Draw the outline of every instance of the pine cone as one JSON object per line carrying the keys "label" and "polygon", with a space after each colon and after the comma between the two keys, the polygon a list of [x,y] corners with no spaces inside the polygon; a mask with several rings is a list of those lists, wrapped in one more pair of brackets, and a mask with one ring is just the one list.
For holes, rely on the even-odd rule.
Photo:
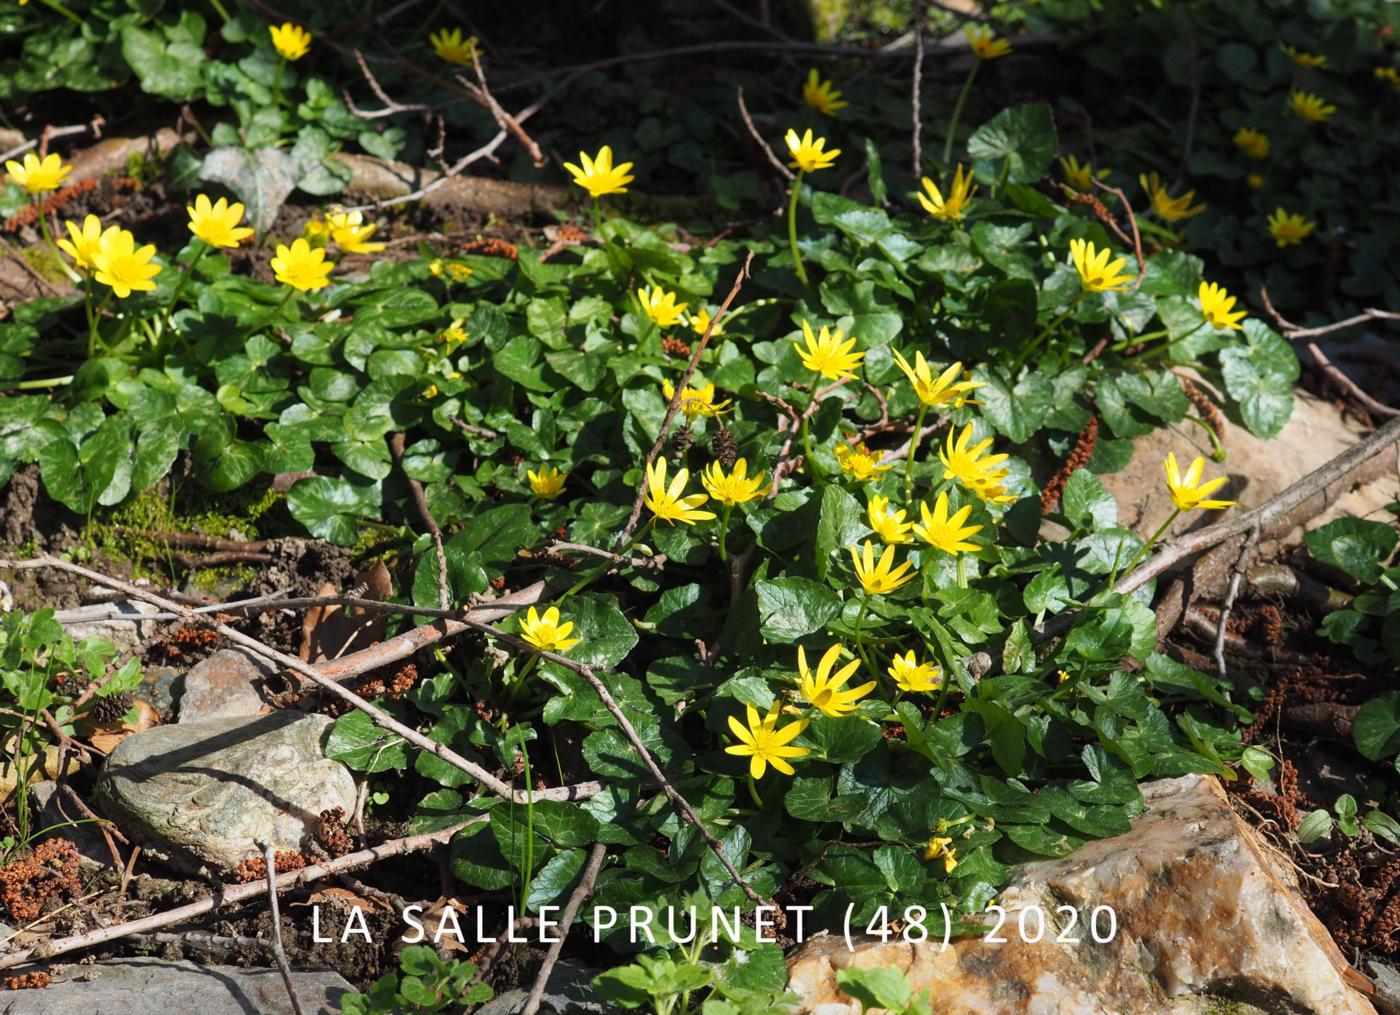
{"label": "pine cone", "polygon": [[98,722],[106,724],[120,722],[133,705],[134,698],[133,692],[124,692],[120,694],[98,698],[91,709],[91,716]]}

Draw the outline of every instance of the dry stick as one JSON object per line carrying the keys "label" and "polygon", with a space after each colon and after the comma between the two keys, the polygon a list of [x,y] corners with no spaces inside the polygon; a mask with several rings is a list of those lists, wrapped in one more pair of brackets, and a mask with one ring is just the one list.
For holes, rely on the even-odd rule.
{"label": "dry stick", "polygon": [[470,775],[491,792],[506,799],[524,802],[530,795],[516,790],[480,766],[397,720],[358,695],[343,687],[321,670],[297,658],[275,649],[221,622],[212,621],[190,609],[141,588],[78,565],[47,556],[25,561],[0,560],[0,568],[25,570],[49,567],[85,577],[172,612],[180,613],[189,619],[201,619],[231,642],[304,677],[366,714],[376,725],[395,733],[410,743]]}
{"label": "dry stick", "polygon": [[1138,266],[1138,273],[1133,286],[1134,292],[1139,288],[1145,275],[1146,265],[1143,253],[1140,235],[1134,211],[1123,190],[1119,187],[1112,187],[1095,178],[1090,181],[1097,187],[1114,194],[1118,197],[1129,219],[1135,256]]}
{"label": "dry stick", "polygon": [[572,924],[582,903],[592,891],[606,853],[606,844],[600,842],[594,845],[580,883],[570,897],[561,915],[560,928],[555,939],[551,944],[520,1015],[535,1015],[538,1011],[551,974],[560,954]]}
{"label": "dry stick", "polygon": [[477,80],[475,84],[458,75],[457,81],[479,102],[487,108],[501,129],[509,131],[529,153],[536,168],[543,168],[549,161],[537,144],[526,132],[517,120],[504,110],[491,93],[488,87],[477,47],[473,47],[471,52],[474,70]]}
{"label": "dry stick", "polygon": [[[405,469],[405,476],[416,508],[433,540],[438,566],[438,583],[439,605],[442,610],[450,610],[451,599],[447,560],[441,530],[429,507],[421,482],[409,476]],[[395,432],[389,442],[391,453],[397,465],[403,470],[403,459],[405,451],[406,439],[404,432]]]}
{"label": "dry stick", "polygon": [[360,49],[353,49],[353,55],[373,93],[384,103],[384,108],[376,111],[363,111],[356,108],[347,91],[343,92],[348,108],[358,116],[365,119],[375,119],[400,113],[429,111],[432,107],[426,104],[402,104],[391,98],[384,90],[370,70]]}
{"label": "dry stick", "polygon": [[[52,139],[86,132],[93,128],[95,135],[100,137],[100,125],[101,117],[90,124],[79,124],[56,127],[46,127],[42,133],[42,139],[45,144]],[[32,139],[16,145],[5,151],[0,153],[0,160],[11,159],[33,149],[40,144],[40,139]]]}
{"label": "dry stick", "polygon": [[1234,566],[1226,595],[1222,603],[1213,649],[1213,655],[1219,676],[1225,677],[1227,670],[1225,659],[1225,645],[1228,622],[1252,551],[1259,537],[1261,529],[1257,525],[1250,529]]}
{"label": "dry stick", "polygon": [[[1254,528],[1267,529],[1269,525],[1375,456],[1400,441],[1400,418],[1392,420],[1260,505],[1218,523],[1165,542],[1158,553],[1121,578],[1114,588],[1117,593],[1127,595],[1186,559]],[[1036,638],[1043,639],[1061,633],[1074,622],[1078,612],[1066,612],[1050,619],[1035,629]]]}
{"label": "dry stick", "polygon": [[922,175],[921,130],[921,89],[924,54],[923,26],[925,17],[925,0],[915,0],[913,16],[914,20],[913,28],[915,47],[915,56],[912,75],[912,148],[913,174],[916,182]]}
{"label": "dry stick", "polygon": [[266,879],[273,933],[273,949],[277,965],[287,991],[295,1015],[304,1015],[300,1000],[292,980],[291,971],[283,944],[279,911],[274,848],[270,842],[263,845]]}
{"label": "dry stick", "polygon": [[742,87],[737,87],[736,92],[737,104],[743,121],[749,133],[779,174],[789,181],[795,180],[795,174],[781,161],[756,128],[752,120],[744,100]]}
{"label": "dry stick", "polygon": [[1306,347],[1323,374],[1331,380],[1369,411],[1377,415],[1390,418],[1400,416],[1400,411],[1380,402],[1365,392],[1342,371],[1333,365],[1317,345],[1309,341]]}
{"label": "dry stick", "polygon": [[667,559],[665,555],[659,555],[652,557],[625,557],[607,550],[583,544],[554,540],[545,548],[545,552],[575,552],[603,558],[615,563],[627,563],[636,568],[662,570],[665,566]]}
{"label": "dry stick", "polygon": [[[0,956],[0,970],[98,945],[132,935],[178,924],[212,911],[257,897],[266,890],[264,884],[254,883],[222,886],[219,893],[170,910],[109,927],[103,927],[81,934],[49,941],[40,945]],[[447,842],[459,831],[469,826],[487,821],[489,816],[481,815],[436,831],[388,841],[376,846],[297,870],[276,875],[277,888],[283,890],[395,856],[422,851]]]}
{"label": "dry stick", "polygon": [[[686,389],[717,326],[725,316],[748,276],[754,254],[750,250],[728,294],[716,313],[709,322],[700,340],[696,345],[684,373],[676,385],[666,411],[658,437],[645,458],[643,473],[650,467],[665,444],[672,424],[678,411]],[[637,492],[628,521],[616,539],[614,549],[622,547],[632,535],[639,521],[648,488],[644,475]]]}

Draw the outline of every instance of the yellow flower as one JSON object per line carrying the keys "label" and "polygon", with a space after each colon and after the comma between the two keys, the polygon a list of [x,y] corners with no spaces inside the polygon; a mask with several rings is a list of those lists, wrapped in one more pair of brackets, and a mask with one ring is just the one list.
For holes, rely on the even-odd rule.
{"label": "yellow flower", "polygon": [[1288,102],[1288,108],[1301,119],[1308,122],[1323,122],[1330,118],[1336,111],[1336,106],[1326,102],[1319,96],[1298,90],[1293,90],[1290,94]]}
{"label": "yellow flower", "polygon": [[834,451],[835,458],[843,472],[860,482],[866,482],[894,468],[894,464],[879,465],[879,456],[871,453],[863,444],[853,447],[843,441],[837,444]]}
{"label": "yellow flower", "polygon": [[843,93],[834,89],[833,82],[821,79],[815,68],[809,70],[809,74],[803,87],[803,99],[808,106],[827,116],[834,116],[837,111],[848,106],[847,102],[842,100]]}
{"label": "yellow flower", "polygon": [[76,267],[85,271],[94,268],[94,257],[104,233],[111,233],[118,231],[120,227],[113,225],[104,230],[99,217],[90,213],[84,219],[81,229],[72,220],[65,223],[70,239],[57,239],[57,246],[72,258]]}
{"label": "yellow flower", "polygon": [[638,290],[638,296],[641,308],[647,317],[660,327],[673,327],[681,322],[688,303],[677,303],[677,294],[665,290],[659,286],[645,287]]}
{"label": "yellow flower", "polygon": [[1395,91],[1400,91],[1400,73],[1394,66],[1384,66],[1382,67],[1376,67],[1373,72],[1376,79],[1388,83]]}
{"label": "yellow flower", "polygon": [[1316,229],[1316,223],[1305,218],[1300,214],[1287,212],[1279,206],[1267,219],[1269,231],[1279,248],[1299,244]]}
{"label": "yellow flower", "polygon": [[435,258],[428,263],[427,267],[430,274],[437,278],[442,278],[445,272],[445,267],[444,262],[440,259]]}
{"label": "yellow flower", "polygon": [[1120,291],[1128,288],[1133,276],[1121,272],[1127,262],[1126,256],[1110,262],[1111,249],[1097,250],[1093,242],[1082,239],[1070,239],[1071,259],[1080,276],[1084,289],[1094,292]]}
{"label": "yellow flower", "polygon": [[430,384],[423,390],[422,395],[425,399],[432,399],[437,397],[440,392],[438,386],[434,383]]}
{"label": "yellow flower", "polygon": [[720,462],[712,462],[701,472],[701,483],[712,499],[725,506],[730,507],[760,498],[767,493],[769,486],[761,474],[751,477],[747,477],[747,464],[745,458],[739,458],[727,477]]}
{"label": "yellow flower", "polygon": [[626,192],[626,185],[635,178],[627,173],[635,163],[627,162],[615,167],[613,163],[613,154],[610,146],[604,145],[593,159],[580,150],[579,157],[581,166],[565,162],[564,167],[572,176],[575,184],[585,189],[595,199],[609,194]]}
{"label": "yellow flower", "polygon": [[849,547],[857,579],[867,594],[885,594],[896,590],[913,579],[912,565],[908,560],[894,568],[895,546],[886,546],[877,563],[874,557],[874,544],[868,540],[863,545],[863,553],[854,545]]}
{"label": "yellow flower", "polygon": [[[699,387],[687,387],[683,389],[680,405],[681,410],[690,421],[700,417],[715,417],[721,415],[730,403],[728,399],[716,402],[715,397],[716,389],[712,382]],[[662,384],[663,394],[668,402],[675,396],[675,389],[670,380],[665,378]]]}
{"label": "yellow flower", "polygon": [[1179,197],[1171,197],[1165,185],[1159,181],[1157,174],[1153,172],[1139,177],[1141,185],[1150,198],[1153,210],[1163,221],[1174,222],[1186,219],[1199,214],[1207,209],[1203,203],[1192,207],[1191,202],[1195,196],[1194,189]]}
{"label": "yellow flower", "polygon": [[854,378],[864,356],[865,352],[851,352],[857,341],[853,338],[843,343],[844,333],[838,328],[833,334],[824,324],[816,335],[809,323],[804,320],[802,325],[806,347],[797,341],[793,342],[804,368],[831,380]]}
{"label": "yellow flower", "polygon": [[918,663],[914,650],[908,650],[903,657],[897,653],[893,657],[888,672],[899,690],[908,693],[927,693],[938,689],[942,682],[942,670],[931,662]]}
{"label": "yellow flower", "polygon": [[1258,189],[1264,187],[1265,179],[1261,174],[1255,173],[1251,173],[1246,176],[1246,185],[1253,189]]}
{"label": "yellow flower", "polygon": [[1247,316],[1246,311],[1232,311],[1237,300],[1218,284],[1201,281],[1198,291],[1202,313],[1208,323],[1216,329],[1242,330],[1242,326],[1239,322]]}
{"label": "yellow flower", "polygon": [[290,247],[279,243],[276,247],[275,254],[270,263],[277,281],[303,292],[329,286],[329,275],[335,264],[326,260],[324,248],[313,247],[303,238],[297,238]]}
{"label": "yellow flower", "polygon": [[[698,335],[703,336],[705,332],[710,326],[712,318],[707,308],[703,307],[690,315],[685,319],[693,331]],[[711,334],[716,336],[723,333],[723,326],[716,324]]]}
{"label": "yellow flower", "polygon": [[572,621],[561,622],[561,615],[556,607],[550,606],[541,617],[533,606],[529,608],[525,619],[520,622],[520,638],[528,644],[542,651],[562,653],[579,643],[582,639],[569,637],[575,626]]}
{"label": "yellow flower", "polygon": [[312,38],[309,32],[294,23],[287,22],[279,27],[269,27],[272,42],[277,52],[286,60],[295,61],[305,55],[309,48]]}
{"label": "yellow flower", "polygon": [[933,836],[930,840],[924,854],[924,860],[930,861],[941,856],[944,862],[945,874],[951,874],[958,864],[952,838]]}
{"label": "yellow flower", "polygon": [[784,137],[792,160],[789,165],[804,172],[811,172],[831,167],[836,157],[841,153],[840,149],[824,150],[825,138],[813,139],[813,133],[809,128],[800,139],[795,130],[789,129]]}
{"label": "yellow flower", "polygon": [[926,194],[915,194],[922,206],[932,217],[950,221],[960,220],[966,207],[977,188],[973,181],[971,172],[964,173],[964,167],[960,164],[955,167],[955,175],[946,198],[935,183],[929,177],[923,177],[921,183]]}
{"label": "yellow flower", "polygon": [[1073,189],[1086,194],[1094,190],[1093,179],[1104,179],[1109,175],[1110,169],[1100,169],[1096,171],[1090,163],[1079,163],[1075,156],[1071,154],[1058,160],[1067,181]]}
{"label": "yellow flower", "polygon": [[779,729],[776,725],[780,707],[776,700],[762,720],[753,705],[746,705],[747,727],[734,716],[729,717],[728,722],[731,730],[740,742],[725,748],[727,754],[750,757],[750,778],[761,779],[769,765],[782,774],[793,775],[795,771],[787,759],[804,757],[811,752],[806,748],[793,746],[789,743],[807,727],[807,720],[799,720]]}
{"label": "yellow flower", "polygon": [[437,56],[443,61],[460,66],[471,66],[478,47],[478,40],[475,35],[464,39],[461,28],[454,27],[450,29],[441,29],[429,35],[429,40]]}
{"label": "yellow flower", "polygon": [[32,195],[56,190],[73,168],[63,164],[60,156],[56,153],[50,153],[41,160],[32,150],[24,155],[23,163],[10,160],[5,161],[5,168],[10,179]]}
{"label": "yellow flower", "polygon": [[1327,66],[1327,59],[1325,55],[1317,55],[1299,50],[1289,45],[1281,45],[1281,49],[1299,66],[1308,69],[1318,69]]}
{"label": "yellow flower", "polygon": [[842,652],[842,646],[838,643],[829,647],[822,657],[814,674],[809,668],[803,646],[798,646],[799,687],[803,698],[825,715],[838,718],[854,712],[857,703],[876,687],[876,681],[871,681],[849,690],[843,687],[861,666],[861,659],[855,659],[833,674],[833,669]]}
{"label": "yellow flower", "polygon": [[190,233],[214,248],[235,248],[245,239],[253,235],[253,228],[239,226],[245,212],[245,206],[239,202],[230,203],[222,197],[212,204],[206,194],[198,194],[193,206],[187,206]]}
{"label": "yellow flower", "polygon": [[966,505],[949,517],[947,492],[940,492],[935,502],[934,510],[931,514],[926,503],[921,502],[920,506],[923,523],[914,527],[915,535],[937,549],[954,556],[960,552],[974,552],[979,549],[978,545],[965,541],[984,527],[980,525],[964,526],[971,512],[971,505]]}
{"label": "yellow flower", "polygon": [[104,232],[91,256],[96,281],[109,286],[118,298],[127,298],[134,291],[150,291],[156,288],[152,279],[162,270],[158,264],[151,263],[157,249],[152,243],[137,249],[133,233],[119,228]]}
{"label": "yellow flower", "polygon": [[969,25],[966,30],[966,36],[970,47],[976,56],[983,60],[991,60],[1007,55],[1012,51],[1009,43],[1004,39],[994,38],[991,28],[985,25]]}
{"label": "yellow flower", "polygon": [[365,224],[361,211],[336,211],[327,213],[326,226],[332,239],[343,252],[361,254],[382,251],[386,245],[382,242],[368,242],[378,227],[374,224]]}
{"label": "yellow flower", "polygon": [[911,542],[910,531],[914,523],[905,521],[906,511],[892,508],[887,497],[876,495],[870,501],[867,512],[869,525],[878,537],[886,544],[899,544]]}
{"label": "yellow flower", "polygon": [[1068,671],[1061,669],[1057,671],[1057,682],[1062,683],[1067,682],[1071,676]]}
{"label": "yellow flower", "polygon": [[555,499],[563,492],[567,476],[554,467],[550,466],[541,466],[539,473],[527,469],[527,477],[532,491],[537,495],[549,500]]}
{"label": "yellow flower", "polygon": [[439,338],[447,347],[449,354],[468,339],[469,334],[461,325],[463,319],[458,318],[440,334]]}
{"label": "yellow flower", "polygon": [[1199,510],[1219,510],[1234,505],[1234,501],[1205,499],[1228,481],[1226,477],[1219,477],[1201,484],[1204,460],[1200,455],[1193,461],[1185,476],[1181,475],[1174,453],[1169,453],[1164,464],[1164,468],[1171,498],[1175,506],[1182,511]]}
{"label": "yellow flower", "polygon": [[1261,132],[1243,126],[1238,129],[1233,138],[1234,143],[1249,157],[1255,159],[1264,159],[1269,156],[1271,149],[1271,142],[1267,135]]}
{"label": "yellow flower", "polygon": [[313,245],[323,246],[330,241],[330,226],[320,218],[312,217],[303,226],[303,237]]}
{"label": "yellow flower", "polygon": [[688,469],[680,469],[669,487],[666,483],[667,463],[664,458],[658,458],[647,469],[646,479],[648,491],[644,502],[657,519],[673,524],[678,521],[688,525],[700,521],[716,518],[712,512],[696,510],[709,499],[703,493],[681,496],[689,477]]}
{"label": "yellow flower", "polygon": [[911,367],[901,354],[895,350],[893,356],[898,366],[908,379],[921,403],[929,407],[950,403],[957,405],[965,401],[968,394],[979,387],[984,386],[984,382],[958,379],[963,369],[962,362],[956,362],[935,378],[921,352],[916,352],[915,366]]}
{"label": "yellow flower", "polygon": [[955,478],[983,499],[999,503],[1012,498],[1002,492],[1000,485],[1007,475],[1007,470],[1000,465],[1010,457],[1005,454],[984,455],[993,443],[991,438],[984,439],[974,446],[970,446],[974,426],[969,422],[955,440],[952,429],[948,433],[945,446],[939,453],[939,458],[944,466],[944,479]]}

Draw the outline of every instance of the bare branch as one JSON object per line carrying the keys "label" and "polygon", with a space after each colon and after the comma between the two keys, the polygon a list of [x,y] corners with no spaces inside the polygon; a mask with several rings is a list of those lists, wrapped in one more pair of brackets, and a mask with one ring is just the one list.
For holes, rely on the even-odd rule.
{"label": "bare branch", "polygon": [[570,897],[562,913],[557,937],[551,944],[520,1015],[535,1015],[538,1011],[552,971],[562,950],[566,938],[580,906],[592,891],[606,853],[606,844],[599,842],[593,848],[579,884]]}
{"label": "bare branch", "polygon": [[752,120],[744,100],[742,87],[737,87],[736,92],[737,102],[741,117],[750,135],[767,157],[769,161],[783,178],[791,181],[795,179],[795,174],[785,165],[781,161],[773,150],[759,133]]}
{"label": "bare branch", "polygon": [[291,972],[283,944],[278,899],[274,850],[271,843],[263,844],[266,880],[273,934],[273,948],[275,957],[295,1015],[305,1015],[292,979]]}

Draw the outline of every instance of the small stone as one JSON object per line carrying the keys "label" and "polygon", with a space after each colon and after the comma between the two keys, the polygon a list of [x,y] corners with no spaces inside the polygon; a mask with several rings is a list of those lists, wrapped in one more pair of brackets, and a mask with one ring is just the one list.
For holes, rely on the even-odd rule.
{"label": "small stone", "polygon": [[259,715],[265,704],[258,688],[261,681],[277,671],[274,667],[238,649],[220,649],[193,667],[185,677],[183,693],[179,701],[179,723],[184,724],[218,718],[241,717]]}
{"label": "small stone", "polygon": [[[161,621],[138,619],[161,611],[157,608],[141,601],[118,601],[87,605],[55,612],[55,618],[76,643],[91,636],[111,642],[120,653],[136,650],[154,637],[159,629]],[[99,586],[93,589],[94,593],[108,591]]]}
{"label": "small stone", "polygon": [[319,828],[319,812],[338,806],[351,813],[357,795],[354,779],[344,765],[323,755],[332,720],[322,715],[278,712],[259,716],[216,719],[158,727],[136,733],[121,742],[108,759],[95,790],[100,805],[125,833],[144,839],[147,845],[170,850],[176,862],[189,854],[220,869],[231,869],[246,859],[261,855],[261,844],[268,842],[277,850],[300,851],[303,841]]}
{"label": "small stone", "polygon": [[[267,1015],[292,1015],[293,1009],[284,983],[278,970],[199,965],[189,960],[174,961],[144,958],[104,959],[84,966],[69,966],[70,973],[43,989],[6,993],[2,1009],[5,1015],[72,1015],[79,1012],[134,1012],[155,1010],[167,1004],[184,1011],[195,1011],[203,1015],[247,1015],[252,1011]],[[334,971],[293,971],[291,977],[305,1014],[333,1015],[341,1010],[341,999],[354,988]]]}
{"label": "small stone", "polygon": [[[594,994],[591,982],[599,971],[568,960],[561,960],[554,967],[542,998],[540,1011],[557,1015],[607,1015],[610,1008]],[[529,992],[528,988],[506,991],[478,1009],[476,1015],[516,1015],[522,1008]]]}
{"label": "small stone", "polygon": [[1372,1000],[1380,1015],[1400,1015],[1400,972],[1392,966],[1382,962],[1371,960],[1367,968],[1375,983],[1376,993]]}

